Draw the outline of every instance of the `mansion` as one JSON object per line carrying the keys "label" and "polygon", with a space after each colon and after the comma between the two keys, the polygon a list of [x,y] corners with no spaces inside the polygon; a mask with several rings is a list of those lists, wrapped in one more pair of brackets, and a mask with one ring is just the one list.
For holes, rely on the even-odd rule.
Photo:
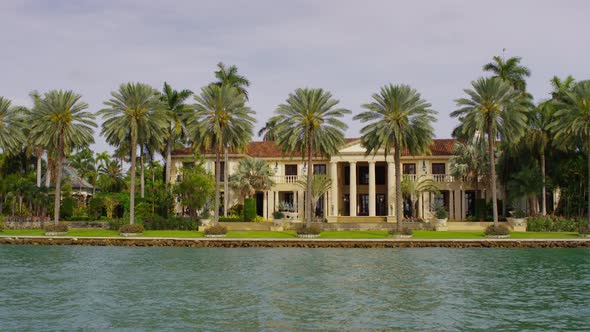
{"label": "mansion", "polygon": [[[328,222],[364,221],[371,222],[395,221],[394,199],[395,193],[395,166],[392,153],[385,158],[383,153],[375,155],[366,155],[365,150],[358,139],[346,139],[346,145],[340,149],[339,153],[329,158],[315,157],[312,171],[316,174],[325,174],[331,178],[332,185],[330,189],[317,204],[315,215],[326,218]],[[446,207],[451,221],[463,221],[474,213],[476,193],[472,184],[449,175],[449,160],[453,154],[454,139],[435,139],[430,147],[430,155],[414,156],[403,153],[401,159],[403,177],[415,179],[422,176],[433,179],[441,194],[425,193],[419,196],[416,211],[412,210],[410,200],[404,200],[404,218],[433,219],[432,205],[437,200]],[[270,141],[250,142],[243,153],[228,153],[228,168],[230,176],[238,169],[238,162],[248,156],[265,160],[274,171],[274,185],[269,191],[255,193],[257,214],[267,219],[272,219],[273,212],[282,211],[288,219],[295,221],[303,219],[304,213],[304,189],[297,181],[305,179],[308,169],[305,161],[299,156],[283,156],[280,148]],[[182,167],[194,162],[194,157],[190,149],[181,149],[173,152],[172,182],[181,178]],[[243,198],[229,188],[226,194],[223,183],[225,166],[222,160],[221,169],[222,206],[220,215],[223,215],[223,203],[227,198],[227,207],[243,203]],[[214,155],[205,153],[205,168],[214,174]],[[483,196],[489,196],[489,190],[483,190]]]}

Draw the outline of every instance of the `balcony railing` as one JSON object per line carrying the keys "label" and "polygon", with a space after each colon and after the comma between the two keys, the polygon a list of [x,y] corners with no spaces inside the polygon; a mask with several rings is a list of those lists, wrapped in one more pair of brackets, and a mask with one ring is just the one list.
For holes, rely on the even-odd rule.
{"label": "balcony railing", "polygon": [[460,180],[449,174],[427,174],[423,175],[409,174],[405,174],[401,176],[405,179],[412,181],[415,181],[421,178],[430,179],[432,179],[434,182],[441,183],[456,182]]}
{"label": "balcony railing", "polygon": [[300,180],[304,179],[304,177],[300,175],[284,175],[280,176],[273,176],[273,179],[276,184],[293,183],[295,183]]}

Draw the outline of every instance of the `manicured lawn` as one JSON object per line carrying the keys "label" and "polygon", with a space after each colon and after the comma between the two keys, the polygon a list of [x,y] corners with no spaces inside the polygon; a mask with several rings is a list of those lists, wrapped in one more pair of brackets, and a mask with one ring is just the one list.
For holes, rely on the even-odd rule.
{"label": "manicured lawn", "polygon": [[422,239],[471,239],[484,238],[483,232],[471,231],[445,231],[441,232],[431,231],[414,231],[413,238]]}
{"label": "manicured lawn", "polygon": [[0,231],[0,235],[13,236],[27,236],[44,235],[44,230],[40,229],[21,229],[15,230],[11,229],[7,229],[1,232]]}
{"label": "manicured lawn", "polygon": [[66,236],[92,237],[110,237],[119,236],[119,232],[117,231],[102,229],[76,229],[70,228]]}
{"label": "manicured lawn", "polygon": [[166,230],[147,230],[139,236],[146,237],[164,237],[187,238],[199,238],[203,237],[203,232],[193,231]]}
{"label": "manicured lawn", "polygon": [[326,231],[321,233],[320,238],[333,239],[364,239],[387,238],[388,236],[387,231]]}
{"label": "manicured lawn", "polygon": [[295,231],[281,231],[283,232],[275,231],[229,231],[227,235],[228,238],[296,238]]}
{"label": "manicured lawn", "polygon": [[513,232],[511,234],[511,238],[520,238],[524,239],[529,238],[546,239],[561,238],[580,238],[577,232]]}

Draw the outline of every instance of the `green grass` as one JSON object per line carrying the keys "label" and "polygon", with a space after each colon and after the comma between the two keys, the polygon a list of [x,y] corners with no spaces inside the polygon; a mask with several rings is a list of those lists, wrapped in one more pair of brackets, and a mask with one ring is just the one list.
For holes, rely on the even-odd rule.
{"label": "green grass", "polygon": [[15,230],[11,229],[7,229],[1,232],[0,231],[0,235],[21,236],[27,236],[44,235],[44,230],[40,229],[19,229]]}
{"label": "green grass", "polygon": [[119,232],[117,231],[102,229],[78,229],[70,228],[66,236],[90,237],[112,237],[119,236]]}
{"label": "green grass", "polygon": [[230,238],[296,238],[295,231],[280,231],[282,232],[276,231],[228,231],[227,237]]}
{"label": "green grass", "polygon": [[203,232],[193,231],[168,230],[147,230],[139,236],[146,237],[164,237],[187,238],[199,238],[203,237]]}
{"label": "green grass", "polygon": [[434,231],[422,231],[418,230],[413,232],[413,238],[422,239],[471,239],[484,238],[484,235],[482,231],[444,231],[440,232]]}
{"label": "green grass", "polygon": [[325,231],[320,234],[320,238],[331,239],[372,239],[387,238],[388,236],[387,231]]}
{"label": "green grass", "polygon": [[511,232],[511,238],[520,239],[529,239],[533,238],[540,239],[544,239],[567,238],[580,238],[577,232]]}

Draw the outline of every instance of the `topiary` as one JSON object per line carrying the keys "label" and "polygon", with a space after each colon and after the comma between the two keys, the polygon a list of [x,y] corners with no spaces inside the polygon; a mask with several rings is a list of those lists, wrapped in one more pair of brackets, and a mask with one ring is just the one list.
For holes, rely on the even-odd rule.
{"label": "topiary", "polygon": [[60,214],[62,219],[68,220],[69,219],[73,216],[74,208],[75,203],[72,197],[65,197],[62,202],[61,205]]}
{"label": "topiary", "polygon": [[144,229],[143,225],[139,224],[128,224],[124,225],[119,229],[120,233],[143,233]]}
{"label": "topiary", "polygon": [[67,232],[69,227],[67,222],[60,222],[57,224],[51,224],[45,225],[44,230],[45,232],[54,233],[65,233]]}
{"label": "topiary", "polygon": [[256,218],[256,199],[252,198],[248,198],[244,200],[244,208],[243,213],[245,222],[250,222],[255,220]]}
{"label": "topiary", "polygon": [[227,227],[220,225],[213,225],[205,229],[204,234],[207,235],[223,235],[227,234]]}
{"label": "topiary", "polygon": [[502,225],[497,226],[491,225],[485,229],[484,233],[485,235],[496,236],[501,236],[508,235],[510,234],[510,230],[506,227]]}
{"label": "topiary", "polygon": [[307,225],[304,225],[297,227],[296,232],[297,235],[318,235],[321,233],[322,229],[319,225],[312,225],[309,227],[305,226]]}

